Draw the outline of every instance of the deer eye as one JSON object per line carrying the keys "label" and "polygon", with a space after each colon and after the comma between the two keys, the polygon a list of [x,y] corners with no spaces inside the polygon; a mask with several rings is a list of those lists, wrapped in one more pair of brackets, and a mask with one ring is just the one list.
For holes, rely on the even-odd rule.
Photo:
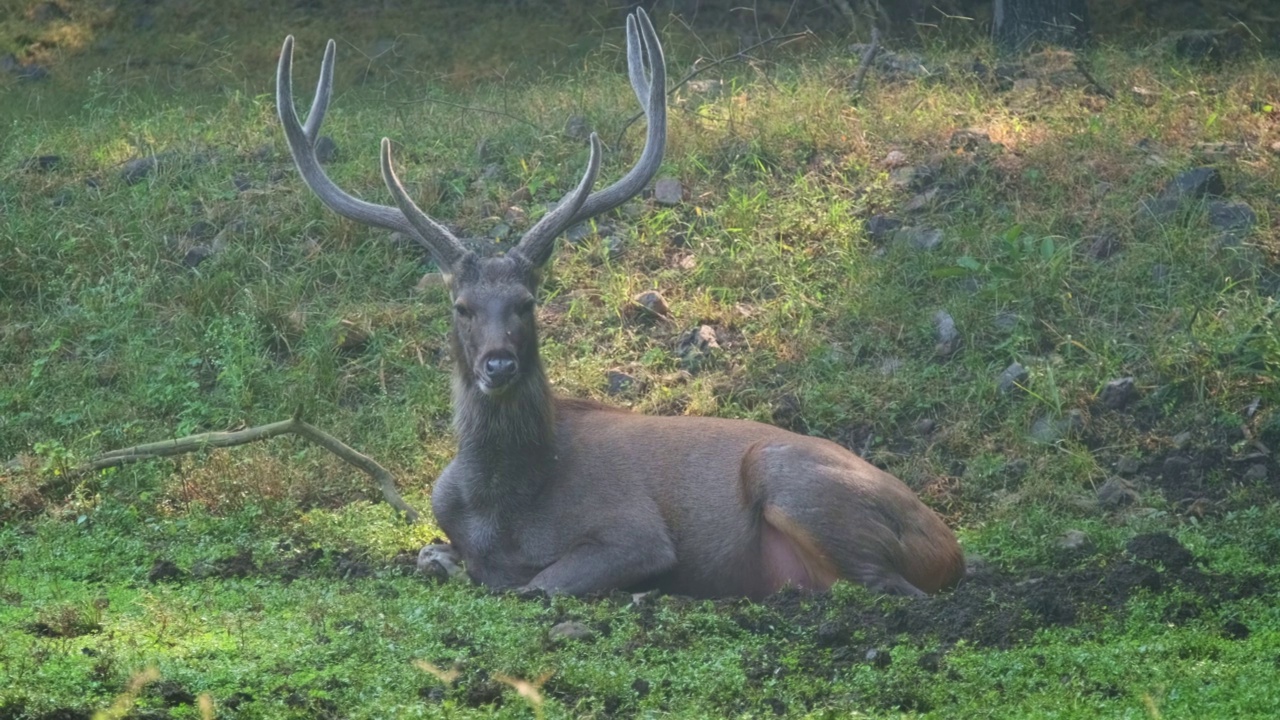
{"label": "deer eye", "polygon": [[531,298],[520,302],[517,306],[517,313],[521,315],[528,315],[532,314],[535,308],[535,301]]}
{"label": "deer eye", "polygon": [[469,319],[472,315],[471,309],[466,305],[462,303],[455,303],[453,307],[455,313],[458,318],[465,319]]}

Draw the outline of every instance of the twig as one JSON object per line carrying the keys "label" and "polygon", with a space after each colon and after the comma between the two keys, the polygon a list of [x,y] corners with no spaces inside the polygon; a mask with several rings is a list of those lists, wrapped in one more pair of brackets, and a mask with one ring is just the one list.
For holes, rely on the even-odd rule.
{"label": "twig", "polygon": [[[772,36],[745,48],[733,54],[712,61],[691,71],[668,89],[667,93],[668,97],[702,73],[720,65],[733,61],[741,61],[750,59],[747,54],[756,49],[771,43],[784,43],[812,35],[811,30],[783,35]],[[615,147],[621,144],[623,136],[630,126],[643,116],[643,111],[634,114],[625,121],[618,133],[614,143]]]}
{"label": "twig", "polygon": [[232,432],[210,432],[169,440],[139,445],[104,453],[74,469],[72,474],[83,474],[151,459],[198,452],[206,449],[237,446],[288,434],[297,435],[331,452],[347,463],[368,474],[378,485],[386,502],[402,514],[409,523],[417,522],[420,514],[403,500],[396,489],[394,478],[391,473],[374,460],[350,447],[327,433],[301,420],[298,413],[291,419]]}
{"label": "twig", "polygon": [[880,36],[878,28],[874,26],[872,27],[870,44],[862,56],[860,64],[851,84],[851,93],[855,95],[860,95],[862,86],[865,80],[867,73],[871,67],[880,48]]}
{"label": "twig", "polygon": [[1096,79],[1088,69],[1083,59],[1077,57],[1075,64],[1076,68],[1089,83],[1101,94],[1109,100],[1115,100],[1115,94]]}

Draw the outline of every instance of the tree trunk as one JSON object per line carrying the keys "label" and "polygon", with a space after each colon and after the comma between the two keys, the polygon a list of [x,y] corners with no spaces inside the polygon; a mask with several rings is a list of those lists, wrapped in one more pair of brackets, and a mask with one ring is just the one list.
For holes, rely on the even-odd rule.
{"label": "tree trunk", "polygon": [[1088,39],[1090,27],[1086,0],[994,0],[993,23],[993,35],[996,42],[1003,50],[1022,51],[1039,44],[1049,44],[1074,48],[1082,46]]}

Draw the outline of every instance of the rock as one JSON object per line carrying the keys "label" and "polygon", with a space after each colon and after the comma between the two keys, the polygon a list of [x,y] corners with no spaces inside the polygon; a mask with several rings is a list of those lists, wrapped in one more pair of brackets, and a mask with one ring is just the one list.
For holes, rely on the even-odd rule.
{"label": "rock", "polygon": [[724,81],[720,79],[695,79],[685,84],[685,88],[690,95],[695,95],[702,96],[703,100],[709,101],[719,97],[723,93],[724,85]]}
{"label": "rock", "polygon": [[1020,362],[1013,362],[997,377],[997,385],[998,389],[1001,394],[1009,394],[1023,389],[1029,377],[1029,371]]}
{"label": "rock", "polygon": [[1250,628],[1244,623],[1237,619],[1229,619],[1223,623],[1222,630],[1222,637],[1229,640],[1243,640],[1248,639],[1251,634]]}
{"label": "rock", "polygon": [[52,200],[53,207],[64,207],[70,204],[74,201],[74,193],[68,188],[64,188],[56,194]]}
{"label": "rock", "polygon": [[654,199],[657,204],[665,206],[673,206],[680,205],[683,201],[684,188],[678,179],[669,177],[665,177],[657,180],[654,187]]}
{"label": "rock", "polygon": [[185,236],[189,239],[196,241],[203,241],[213,238],[218,232],[218,227],[207,221],[202,220],[194,223],[187,229]]}
{"label": "rock", "polygon": [[640,293],[634,297],[632,303],[639,310],[641,315],[647,314],[647,315],[659,318],[668,319],[670,314],[669,307],[663,296],[657,290],[648,290]]}
{"label": "rock", "polygon": [[911,197],[902,207],[902,212],[906,214],[912,214],[920,212],[930,208],[941,195],[941,190],[937,185],[926,190]]}
{"label": "rock", "polygon": [[1137,395],[1135,378],[1130,376],[1111,380],[1104,386],[1097,399],[1098,404],[1107,409],[1118,410],[1129,404]]}
{"label": "rock", "polygon": [[[504,222],[499,222],[485,235],[489,239],[496,242],[500,242],[508,238],[512,234],[512,229],[510,225]],[[574,238],[569,238],[566,232],[566,238],[570,243],[575,242]],[[582,226],[580,223],[576,228]]]}
{"label": "rock", "polygon": [[932,419],[928,418],[924,418],[916,423],[916,431],[921,436],[929,436],[936,430],[936,422]]}
{"label": "rock", "polygon": [[1038,442],[1049,444],[1055,443],[1071,435],[1077,434],[1084,429],[1085,422],[1083,414],[1078,410],[1068,410],[1064,417],[1057,417],[1047,414],[1038,418],[1033,423],[1029,433],[1032,439]]}
{"label": "rock", "polygon": [[1097,500],[1099,505],[1106,509],[1112,509],[1132,505],[1138,501],[1139,496],[1129,483],[1119,478],[1110,478],[1101,486],[1096,491]]}
{"label": "rock", "polygon": [[637,386],[637,381],[634,376],[619,369],[612,369],[607,372],[607,384],[606,391],[608,395],[615,396],[620,395],[629,391]]}
{"label": "rock", "polygon": [[906,165],[892,168],[889,174],[889,180],[891,185],[898,188],[918,187],[925,183],[921,178],[926,177],[926,173],[916,166]]}
{"label": "rock", "polygon": [[941,246],[944,238],[942,230],[937,228],[917,227],[902,227],[894,233],[894,237],[899,243],[903,243],[916,250],[923,251],[932,251]]}
{"label": "rock", "polygon": [[1088,258],[1094,261],[1100,261],[1108,259],[1120,249],[1120,241],[1115,235],[1109,232],[1105,232],[1100,234],[1083,238],[1087,246],[1085,253]]}
{"label": "rock", "polygon": [[706,325],[702,325],[683,334],[677,342],[676,350],[685,369],[691,372],[701,367],[703,363],[721,349],[714,329]]}
{"label": "rock", "polygon": [[503,218],[504,222],[514,227],[524,226],[527,222],[527,214],[520,206],[509,206],[504,212]]}
{"label": "rock", "polygon": [[1209,163],[1218,163],[1233,160],[1247,153],[1249,148],[1245,143],[1234,141],[1207,141],[1195,143],[1192,147],[1192,152],[1204,162]]}
{"label": "rock", "polygon": [[521,186],[511,193],[510,202],[517,203],[529,203],[532,199],[532,191],[526,186]]}
{"label": "rock", "polygon": [[331,136],[325,135],[321,135],[317,140],[314,147],[317,161],[321,164],[328,164],[337,158],[338,148]]}
{"label": "rock", "polygon": [[575,641],[584,642],[593,639],[596,633],[583,623],[575,621],[566,621],[554,625],[548,632],[548,637],[552,642]]}
{"label": "rock", "polygon": [[138,183],[155,173],[162,161],[170,156],[166,154],[153,155],[132,159],[123,165],[120,172],[120,177],[126,184],[131,185]]}
{"label": "rock", "polygon": [[903,223],[900,219],[884,214],[876,214],[868,218],[865,222],[864,229],[868,238],[875,242],[883,242],[892,237],[893,233],[901,227]]}
{"label": "rock", "polygon": [[574,225],[564,232],[565,241],[573,245],[578,245],[592,236],[594,232],[590,222],[581,222]]}
{"label": "rock", "polygon": [[1191,444],[1193,437],[1191,432],[1187,431],[1183,431],[1174,436],[1171,443],[1174,449],[1181,451],[1187,449]]}
{"label": "rock", "polygon": [[148,573],[147,580],[151,583],[180,580],[187,574],[171,561],[164,559],[157,559]]}
{"label": "rock", "polygon": [[1254,463],[1248,468],[1243,475],[1243,480],[1247,482],[1258,483],[1266,482],[1268,478],[1268,469],[1267,465],[1260,463]]}
{"label": "rock", "polygon": [[1245,37],[1233,28],[1222,30],[1193,30],[1182,32],[1173,37],[1173,51],[1176,56],[1189,61],[1219,63],[1237,59],[1243,54],[1245,46]]}
{"label": "rock", "polygon": [[64,20],[70,18],[65,10],[56,3],[52,2],[41,2],[34,6],[29,12],[29,16],[32,21],[41,24],[45,24],[57,20]]}
{"label": "rock", "polygon": [[1170,481],[1179,481],[1185,478],[1193,472],[1194,465],[1191,459],[1185,456],[1176,455],[1166,457],[1161,467],[1161,476]]}
{"label": "rock", "polygon": [[879,370],[882,375],[891,376],[895,374],[904,367],[904,361],[897,357],[890,356],[882,359],[879,366]]}
{"label": "rock", "polygon": [[[919,57],[908,53],[902,53],[890,51],[881,47],[874,58],[874,68],[889,82],[921,78],[933,75],[932,71],[925,65]],[[848,46],[847,51],[860,58],[865,56],[870,47],[869,44],[857,43]]]}
{"label": "rock", "polygon": [[605,244],[608,256],[611,261],[616,261],[623,257],[627,247],[625,237],[617,233],[609,235],[605,239]]}
{"label": "rock", "polygon": [[958,150],[966,152],[976,152],[992,145],[989,134],[975,129],[962,129],[954,132],[949,141],[949,146],[953,151]]}
{"label": "rock", "polygon": [[199,244],[193,246],[187,250],[182,260],[182,265],[190,269],[193,269],[217,253],[210,245]]}
{"label": "rock", "polygon": [[33,157],[24,162],[22,166],[24,170],[35,172],[48,172],[57,168],[62,163],[63,157],[53,154]]}
{"label": "rock", "polygon": [[251,180],[247,175],[241,174],[236,174],[232,179],[233,186],[237,192],[246,192],[252,189],[253,185]]}
{"label": "rock", "polygon": [[878,668],[887,668],[892,662],[890,651],[886,649],[873,648],[866,651],[864,657],[867,662]]}
{"label": "rock", "polygon": [[[483,183],[497,180],[502,177],[503,173],[502,165],[495,163],[490,163],[483,167],[475,185],[482,186]],[[554,204],[557,205],[564,199],[558,201]]]}
{"label": "rock", "polygon": [[935,347],[935,354],[943,357],[950,356],[958,349],[961,339],[956,327],[954,319],[947,310],[937,310],[933,317],[936,331],[937,343]]}
{"label": "rock", "polygon": [[591,126],[584,115],[578,114],[574,114],[567,119],[564,129],[564,135],[572,139],[581,140],[588,138],[592,130]]}
{"label": "rock", "polygon": [[1095,546],[1090,537],[1083,531],[1073,529],[1065,532],[1056,542],[1057,548],[1070,558],[1076,558],[1093,553]]}
{"label": "rock", "polygon": [[899,150],[891,150],[881,163],[886,167],[891,169],[907,165],[909,161],[907,154]]}
{"label": "rock", "polygon": [[415,292],[422,293],[434,288],[446,288],[446,282],[443,274],[439,272],[428,272],[423,275],[415,285]]}
{"label": "rock", "polygon": [[1139,86],[1133,86],[1130,90],[1130,95],[1137,104],[1143,107],[1152,107],[1158,102],[1161,96],[1159,92]]}
{"label": "rock", "polygon": [[1121,475],[1131,476],[1137,473],[1141,467],[1141,462],[1139,458],[1131,456],[1124,456],[1119,459],[1115,465],[1116,472]]}
{"label": "rock", "polygon": [[417,572],[430,579],[441,581],[450,579],[463,572],[460,558],[452,546],[446,543],[435,543],[424,546],[420,551],[416,563]]}
{"label": "rock", "polygon": [[1163,532],[1137,534],[1126,543],[1125,550],[1138,561],[1144,563],[1160,563],[1168,570],[1179,570],[1191,566],[1195,561],[1194,555],[1174,537]]}
{"label": "rock", "polygon": [[1207,216],[1209,224],[1213,229],[1225,233],[1230,233],[1238,237],[1242,237],[1252,230],[1258,220],[1256,214],[1247,203],[1234,201],[1213,200],[1207,206]]}
{"label": "rock", "polygon": [[1006,333],[1015,330],[1022,320],[1018,314],[1011,311],[999,311],[992,321],[993,326],[998,330]]}
{"label": "rock", "polygon": [[1226,192],[1225,182],[1217,168],[1204,166],[1182,172],[1170,180],[1156,197],[1145,201],[1146,209],[1158,218],[1164,218],[1175,213],[1191,202],[1207,198],[1220,196]]}

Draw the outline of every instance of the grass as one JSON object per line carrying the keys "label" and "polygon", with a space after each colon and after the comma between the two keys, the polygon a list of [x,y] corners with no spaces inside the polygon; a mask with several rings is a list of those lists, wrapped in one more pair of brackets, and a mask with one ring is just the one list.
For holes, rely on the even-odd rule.
{"label": "grass", "polygon": [[[246,3],[156,9],[148,27],[128,5],[62,2],[68,17],[41,23],[12,1],[0,16],[0,50],[50,67],[50,79],[32,84],[1,76],[0,233],[0,462],[0,591],[0,717],[87,717],[123,697],[135,717],[199,717],[202,694],[219,717],[528,717],[536,709],[500,678],[540,679],[546,716],[1266,717],[1280,704],[1273,684],[1280,616],[1268,593],[1211,591],[1159,564],[1160,586],[1076,606],[1072,621],[1043,621],[1027,587],[1130,567],[1135,535],[1172,533],[1220,588],[1275,587],[1280,520],[1272,449],[1280,438],[1275,216],[1279,178],[1276,60],[1259,56],[1209,69],[1119,41],[1088,53],[1093,72],[1120,96],[1105,102],[1081,84],[1045,80],[1007,92],[957,69],[940,79],[892,82],[875,74],[856,104],[844,89],[857,61],[824,37],[786,47],[767,66],[720,65],[721,94],[676,93],[664,173],[685,183],[688,202],[599,219],[596,234],[559,250],[543,299],[544,356],[557,389],[661,414],[711,414],[767,420],[840,441],[903,478],[945,516],[1003,584],[972,619],[946,598],[913,606],[839,585],[831,597],[715,604],[672,598],[523,601],[457,583],[429,584],[404,571],[434,527],[399,525],[364,476],[294,439],[74,478],[64,471],[100,451],[168,437],[283,420],[301,403],[307,418],[391,468],[408,502],[426,510],[431,481],[450,458],[446,301],[437,287],[416,288],[428,266],[419,252],[325,212],[295,178],[275,117],[271,75],[282,35],[298,34],[297,86],[310,86],[326,36],[340,37],[336,99],[324,129],[339,145],[329,171],[342,186],[384,203],[375,150],[383,134],[396,140],[403,174],[424,206],[472,236],[486,237],[515,203],[535,217],[578,176],[586,147],[559,132],[570,114],[583,114],[610,142],[634,108],[619,50],[619,18],[593,6],[561,15],[403,8],[351,16]],[[1259,219],[1243,245],[1219,247],[1201,203],[1159,222],[1134,209],[1219,140],[1249,144],[1240,156],[1218,162],[1231,199],[1249,203]],[[900,209],[922,186],[903,187],[884,159],[896,149],[952,192],[916,216]],[[870,239],[864,221],[879,212],[943,232],[935,251]],[[689,374],[674,349],[679,335],[703,323],[715,327],[723,350]],[[660,23],[675,77],[706,49],[680,24]],[[928,63],[960,69],[989,51],[971,42],[928,48]],[[630,298],[652,288],[665,295],[671,322],[634,321]],[[1094,399],[1109,379],[1134,376],[1139,397],[1117,412]],[[894,630],[895,622],[951,607],[963,629]],[[1094,492],[1122,473],[1138,495],[1128,507],[1100,507]],[[615,178],[640,149],[638,127],[609,150],[605,173]],[[157,172],[132,186],[119,177],[124,161],[167,152]],[[935,353],[935,312],[953,316],[961,342],[950,356]],[[1000,394],[995,379],[1014,360],[1029,368],[1025,393]],[[1067,558],[1056,542],[1068,528],[1086,531],[1097,551]],[[1031,429],[1076,411],[1083,426],[1044,442]],[[593,629],[587,641],[551,641],[548,628],[573,619]],[[1001,147],[951,149],[954,130],[982,130]],[[609,398],[606,373],[619,367],[639,380],[630,390]],[[1097,261],[1085,251],[1103,233],[1116,237],[1119,252]],[[192,269],[183,263],[195,245],[222,248]],[[1129,99],[1132,84],[1160,90],[1151,107]],[[447,684],[414,662],[461,673]],[[45,154],[61,158],[45,172],[28,162]],[[704,32],[710,53],[733,40]],[[147,667],[159,678],[126,691]]]}

